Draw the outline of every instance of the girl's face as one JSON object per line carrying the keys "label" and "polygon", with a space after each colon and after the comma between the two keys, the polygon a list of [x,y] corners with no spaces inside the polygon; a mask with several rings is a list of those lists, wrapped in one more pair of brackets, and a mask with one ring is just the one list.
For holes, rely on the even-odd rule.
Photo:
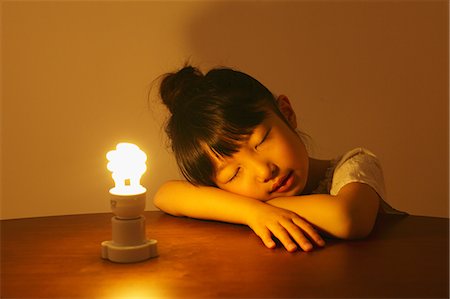
{"label": "girl's face", "polygon": [[[305,146],[298,134],[293,129],[296,125],[295,121],[287,120],[291,123],[291,127],[275,113],[270,112],[265,120],[257,126],[247,141],[243,142],[239,150],[233,156],[220,159],[214,157],[216,172],[215,184],[221,189],[234,193],[264,201],[283,196],[299,195],[305,187],[308,175],[309,159]],[[289,105],[289,112],[294,113]]]}

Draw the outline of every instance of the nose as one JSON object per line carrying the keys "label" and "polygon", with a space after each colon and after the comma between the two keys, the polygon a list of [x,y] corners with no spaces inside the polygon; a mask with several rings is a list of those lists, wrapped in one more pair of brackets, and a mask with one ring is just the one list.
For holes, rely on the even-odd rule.
{"label": "nose", "polygon": [[255,176],[258,182],[265,183],[269,181],[274,177],[276,176],[277,169],[278,169],[276,165],[268,161],[256,159],[252,163],[254,168]]}

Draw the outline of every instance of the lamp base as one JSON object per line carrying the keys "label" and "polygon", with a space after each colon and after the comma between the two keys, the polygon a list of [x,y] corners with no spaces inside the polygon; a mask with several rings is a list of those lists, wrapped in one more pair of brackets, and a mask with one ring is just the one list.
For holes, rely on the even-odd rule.
{"label": "lamp base", "polygon": [[147,240],[145,230],[145,218],[142,216],[132,219],[125,219],[115,216],[111,218],[112,228],[112,241],[103,241],[101,245],[102,249],[102,258],[115,262],[122,263],[130,263],[142,261],[154,257],[158,256],[157,249],[157,240]]}
{"label": "lamp base", "polygon": [[139,245],[129,246],[121,246],[116,244],[112,241],[105,241],[101,243],[102,249],[102,258],[107,259],[114,262],[123,263],[130,263],[143,261],[148,259],[154,257],[158,256],[157,249],[157,240],[146,240],[143,244]]}

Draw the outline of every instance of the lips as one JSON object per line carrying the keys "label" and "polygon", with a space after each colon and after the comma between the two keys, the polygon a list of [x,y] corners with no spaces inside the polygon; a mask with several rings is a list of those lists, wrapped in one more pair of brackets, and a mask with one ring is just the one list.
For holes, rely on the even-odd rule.
{"label": "lips", "polygon": [[270,194],[276,192],[285,192],[289,190],[292,185],[294,181],[294,178],[292,170],[289,174],[283,177],[274,183],[270,192]]}

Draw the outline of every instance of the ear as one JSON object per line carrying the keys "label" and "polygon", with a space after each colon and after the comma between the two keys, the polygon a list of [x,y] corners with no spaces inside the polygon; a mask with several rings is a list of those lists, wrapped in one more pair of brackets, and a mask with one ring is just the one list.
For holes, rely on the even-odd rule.
{"label": "ear", "polygon": [[293,129],[296,129],[297,127],[296,115],[293,109],[287,96],[283,95],[279,95],[281,96],[278,96],[277,101],[278,107],[280,111],[284,116]]}

